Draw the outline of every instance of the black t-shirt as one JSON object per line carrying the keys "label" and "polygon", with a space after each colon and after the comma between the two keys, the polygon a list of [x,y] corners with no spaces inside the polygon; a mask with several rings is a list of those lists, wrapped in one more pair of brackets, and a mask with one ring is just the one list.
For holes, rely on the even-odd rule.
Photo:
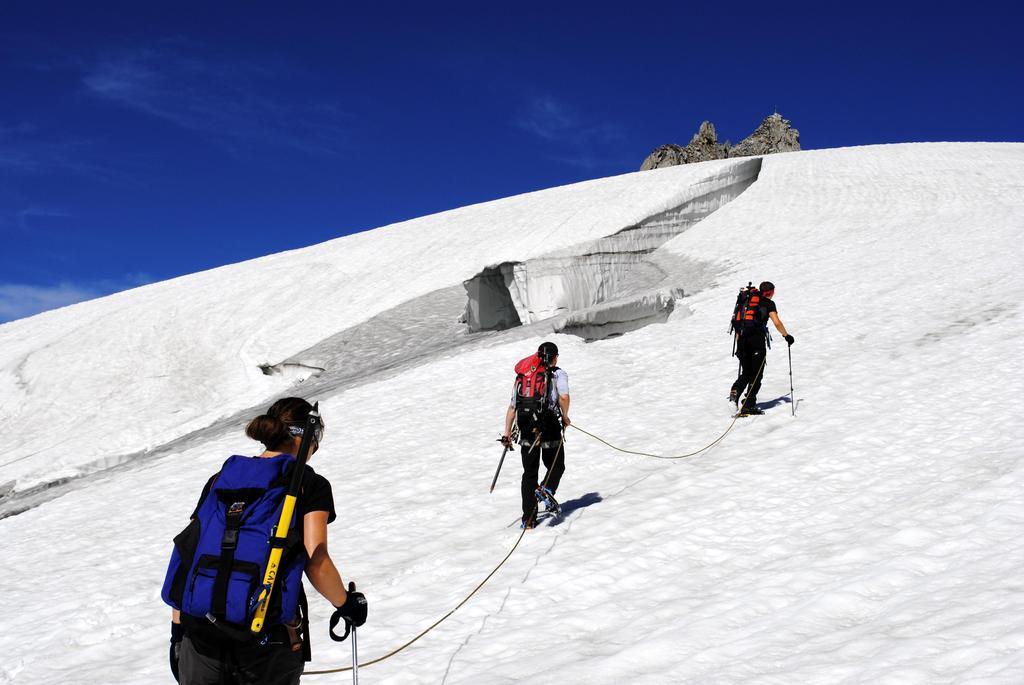
{"label": "black t-shirt", "polygon": [[742,330],[739,336],[739,344],[742,349],[764,349],[767,343],[768,331],[768,323],[770,320],[770,313],[777,313],[777,307],[773,300],[767,298],[762,296],[758,305],[758,320],[763,322],[763,326],[753,326]]}
{"label": "black t-shirt", "polygon": [[[328,480],[315,472],[308,464],[303,471],[302,486],[296,505],[298,516],[297,521],[301,522],[306,513],[317,511],[323,511],[328,513],[327,523],[333,522],[336,518],[332,488]],[[203,501],[209,493],[219,473],[210,477],[203,489],[202,493],[190,518],[195,518]],[[304,527],[299,525],[300,530]]]}
{"label": "black t-shirt", "polygon": [[[757,306],[757,320],[766,328],[770,319],[770,314],[778,312],[776,305],[772,299],[761,296]],[[749,330],[750,332],[759,331],[761,327],[755,327]]]}

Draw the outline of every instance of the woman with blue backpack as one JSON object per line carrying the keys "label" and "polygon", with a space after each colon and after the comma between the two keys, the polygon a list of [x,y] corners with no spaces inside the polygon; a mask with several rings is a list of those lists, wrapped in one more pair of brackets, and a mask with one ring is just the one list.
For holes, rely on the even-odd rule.
{"label": "woman with blue backpack", "polygon": [[282,398],[248,424],[245,435],[262,443],[266,449],[255,457],[234,455],[207,481],[187,528],[174,539],[174,549],[161,596],[172,608],[171,671],[181,685],[232,683],[239,685],[293,685],[299,682],[306,661],[310,660],[308,616],[301,578],[304,573],[315,589],[337,609],[331,625],[342,619],[347,626],[362,626],[368,613],[365,597],[350,584],[348,592],[327,547],[327,525],[336,518],[330,482],[304,464],[317,450],[323,437],[323,426],[316,408],[300,397]]}

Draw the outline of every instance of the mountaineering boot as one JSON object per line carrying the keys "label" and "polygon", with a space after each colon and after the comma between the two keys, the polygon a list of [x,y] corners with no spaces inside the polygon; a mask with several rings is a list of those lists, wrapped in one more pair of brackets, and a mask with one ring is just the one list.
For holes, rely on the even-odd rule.
{"label": "mountaineering boot", "polygon": [[559,504],[555,498],[553,492],[545,486],[537,486],[536,495],[538,502],[545,503],[545,512],[556,513],[560,513],[561,509]]}
{"label": "mountaineering boot", "polygon": [[758,415],[763,415],[764,411],[755,405],[743,410],[740,414],[741,416]]}
{"label": "mountaineering boot", "polygon": [[731,388],[728,399],[732,403],[738,407],[739,401],[739,393],[735,388]]}
{"label": "mountaineering boot", "polygon": [[536,522],[535,518],[531,516],[532,517],[524,517],[521,521],[521,529],[534,529],[536,526]]}

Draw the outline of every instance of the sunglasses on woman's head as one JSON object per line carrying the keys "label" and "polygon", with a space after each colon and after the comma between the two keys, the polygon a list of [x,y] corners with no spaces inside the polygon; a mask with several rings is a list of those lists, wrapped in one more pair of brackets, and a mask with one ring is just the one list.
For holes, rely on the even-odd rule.
{"label": "sunglasses on woman's head", "polygon": [[[324,430],[323,424],[318,424],[313,435],[313,440],[318,444],[322,441]],[[300,437],[304,435],[304,426],[292,425],[289,428],[289,432],[292,436],[296,436]]]}

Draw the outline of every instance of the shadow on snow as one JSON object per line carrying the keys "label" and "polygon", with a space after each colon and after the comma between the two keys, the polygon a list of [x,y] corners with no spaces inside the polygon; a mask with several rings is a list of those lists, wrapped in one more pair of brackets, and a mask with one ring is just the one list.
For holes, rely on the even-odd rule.
{"label": "shadow on snow", "polygon": [[564,522],[569,515],[574,512],[600,502],[604,499],[596,492],[591,492],[575,499],[566,501],[561,503],[561,512],[550,518],[549,526],[557,526]]}

